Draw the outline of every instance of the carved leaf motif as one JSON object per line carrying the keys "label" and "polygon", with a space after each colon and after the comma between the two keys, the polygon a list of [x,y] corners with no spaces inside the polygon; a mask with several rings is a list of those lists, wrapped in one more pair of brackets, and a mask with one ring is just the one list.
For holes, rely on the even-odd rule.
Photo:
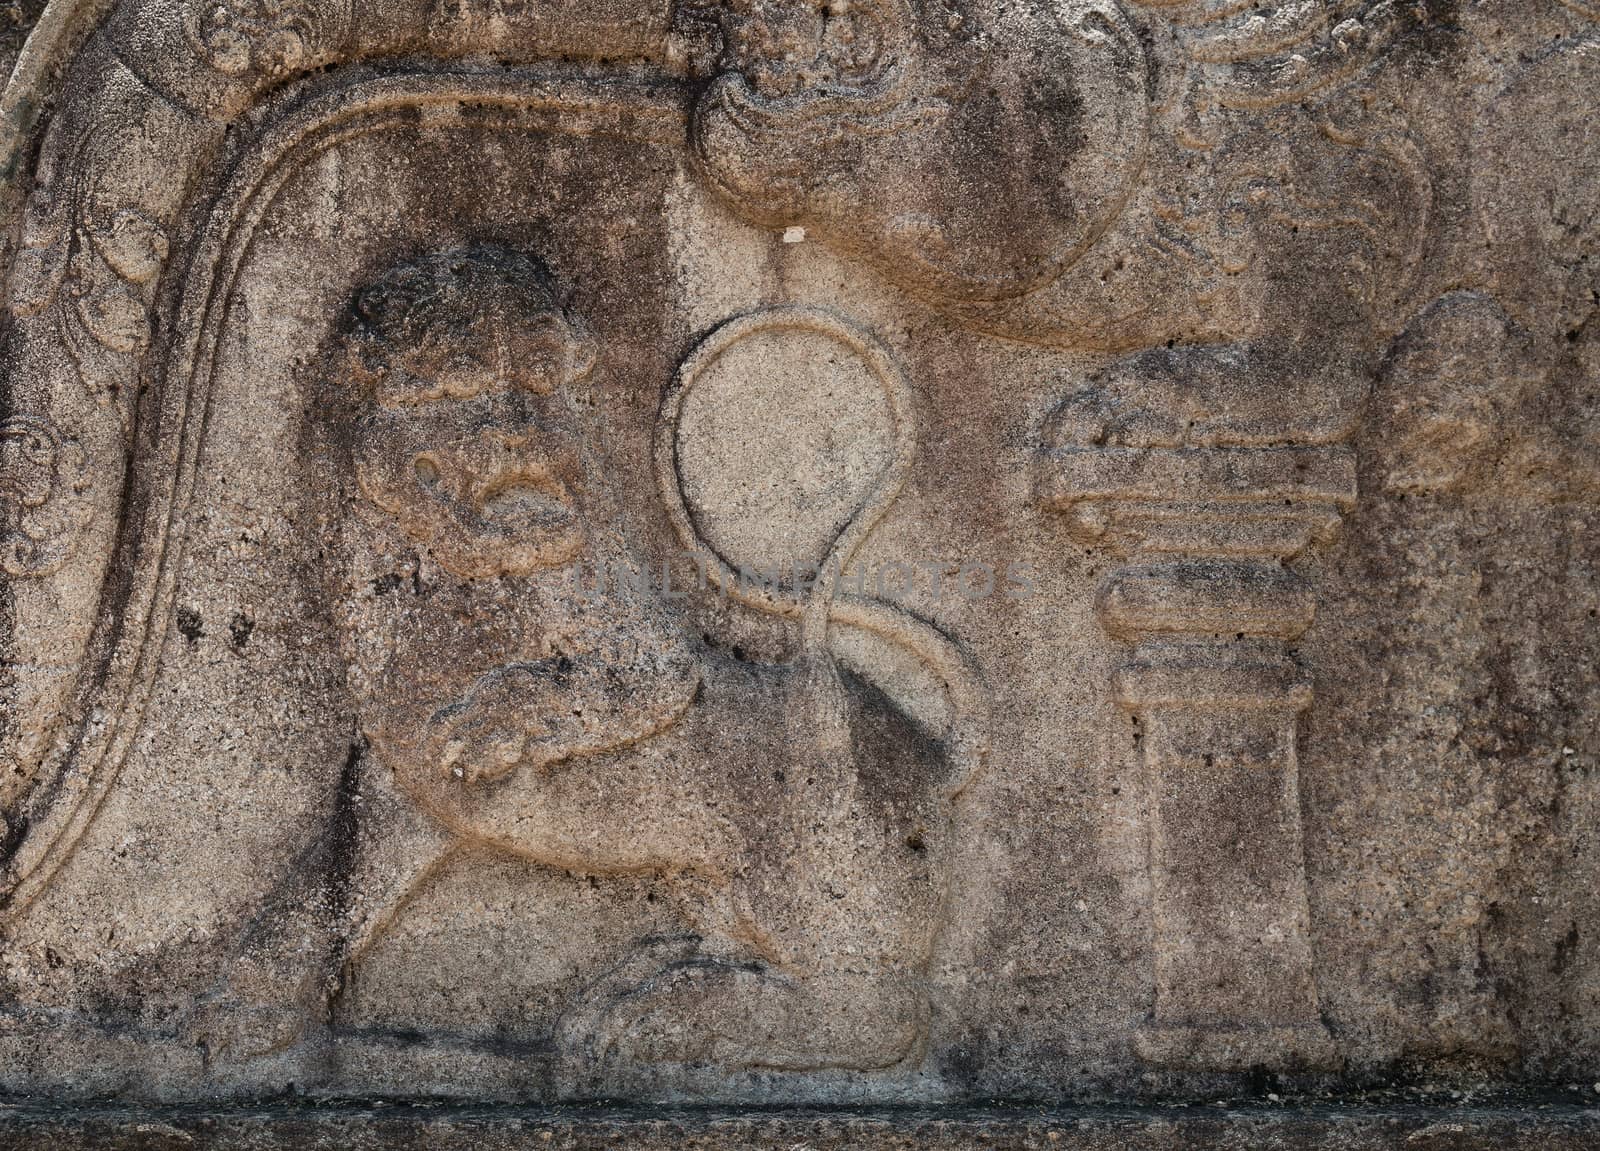
{"label": "carved leaf motif", "polygon": [[731,5],[724,21],[730,62],[764,99],[794,97],[806,102],[829,90],[852,94],[896,79],[913,20],[906,0],[833,0],[821,5],[800,5],[762,0],[741,0]]}
{"label": "carved leaf motif", "polygon": [[1196,64],[1224,66],[1206,82],[1209,97],[1230,106],[1260,106],[1289,102],[1351,75],[1391,42],[1401,16],[1394,0],[1278,0],[1274,2],[1242,4],[1224,0],[1131,0],[1171,24],[1188,57]]}

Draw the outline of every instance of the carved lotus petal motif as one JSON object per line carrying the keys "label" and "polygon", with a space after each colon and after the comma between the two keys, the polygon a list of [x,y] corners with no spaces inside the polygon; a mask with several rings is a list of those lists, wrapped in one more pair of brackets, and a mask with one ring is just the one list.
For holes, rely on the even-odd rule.
{"label": "carved lotus petal motif", "polygon": [[142,351],[149,340],[149,323],[144,304],[122,281],[114,281],[79,298],[77,309],[83,322],[97,341],[113,352],[131,354]]}
{"label": "carved lotus petal motif", "polygon": [[136,210],[124,207],[116,212],[109,227],[91,231],[95,248],[120,277],[135,284],[147,284],[158,275],[170,251],[163,229]]}

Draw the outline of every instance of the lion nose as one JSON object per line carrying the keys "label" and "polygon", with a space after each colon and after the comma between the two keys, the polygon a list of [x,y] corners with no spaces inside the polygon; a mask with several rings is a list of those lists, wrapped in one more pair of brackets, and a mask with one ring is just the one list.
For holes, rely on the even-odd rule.
{"label": "lion nose", "polygon": [[414,467],[420,484],[456,506],[460,515],[478,520],[485,526],[514,532],[519,529],[536,532],[569,520],[575,510],[574,488],[577,464],[573,450],[559,438],[534,427],[513,432],[502,428],[486,429],[475,438],[451,450],[418,454]]}

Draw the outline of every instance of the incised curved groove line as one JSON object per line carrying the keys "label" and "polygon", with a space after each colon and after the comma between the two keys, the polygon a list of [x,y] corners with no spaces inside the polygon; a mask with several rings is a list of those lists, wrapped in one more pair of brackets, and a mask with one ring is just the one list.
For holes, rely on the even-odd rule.
{"label": "incised curved groove line", "polygon": [[116,0],[51,0],[28,36],[0,99],[0,219],[9,219],[9,212],[21,199],[23,190],[18,187],[20,162],[30,151],[38,123],[46,101],[44,90],[52,78],[64,75],[66,62],[89,32],[109,13]]}
{"label": "incised curved groove line", "polygon": [[[823,309],[790,306],[762,310],[729,320],[705,339],[683,364],[663,401],[654,439],[657,482],[674,529],[683,545],[703,558],[717,587],[748,608],[801,620],[803,649],[823,650],[830,623],[852,627],[874,634],[916,655],[943,681],[952,707],[951,755],[958,766],[947,793],[953,798],[976,773],[986,754],[990,706],[979,673],[966,654],[940,630],[893,605],[872,597],[837,593],[837,580],[902,491],[914,463],[916,444],[911,392],[890,353],[872,334]],[[882,387],[894,425],[893,456],[877,482],[829,546],[808,599],[774,588],[759,592],[745,586],[735,569],[700,533],[684,499],[677,447],[682,403],[701,375],[735,344],[757,333],[778,330],[813,331],[834,339],[860,355]]]}
{"label": "incised curved groove line", "polygon": [[742,586],[731,564],[701,538],[682,496],[676,439],[682,402],[705,372],[736,344],[761,332],[792,330],[817,332],[847,346],[863,359],[882,388],[894,426],[892,458],[882,475],[832,542],[821,564],[817,587],[822,594],[813,593],[808,602],[826,607],[835,593],[832,566],[845,567],[902,490],[914,461],[916,438],[909,389],[887,350],[870,334],[830,312],[815,308],[779,307],[750,313],[726,322],[701,343],[679,369],[675,383],[664,400],[656,434],[656,475],[674,527],[685,546],[704,553],[713,563],[712,574],[719,587],[746,606],[789,617],[810,617],[800,597],[776,592],[761,596]]}

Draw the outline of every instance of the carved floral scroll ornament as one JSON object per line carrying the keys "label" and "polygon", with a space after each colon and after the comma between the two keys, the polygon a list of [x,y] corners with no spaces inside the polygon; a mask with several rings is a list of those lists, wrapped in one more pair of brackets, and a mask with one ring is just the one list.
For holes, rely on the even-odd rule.
{"label": "carved floral scroll ornament", "polygon": [[239,77],[253,72],[269,76],[286,76],[311,65],[315,58],[342,40],[350,22],[348,5],[307,0],[200,0],[194,6],[184,28],[190,43],[214,69],[226,76]]}
{"label": "carved floral scroll ornament", "polygon": [[91,517],[84,452],[77,443],[62,436],[48,421],[21,416],[0,425],[0,526],[0,569],[10,577],[44,576],[60,568],[70,557],[80,533]]}
{"label": "carved floral scroll ornament", "polygon": [[[11,307],[17,316],[51,315],[89,393],[99,399],[115,400],[130,393],[137,378],[138,360],[151,341],[151,310],[157,281],[170,252],[166,230],[137,207],[103,202],[89,168],[88,153],[96,131],[86,131],[60,162],[59,178],[42,180],[29,200],[23,219],[22,243],[11,270]],[[126,405],[118,405],[126,420]]]}
{"label": "carved floral scroll ornament", "polygon": [[1169,24],[1188,72],[1182,113],[1190,146],[1202,147],[1215,142],[1221,116],[1229,109],[1264,109],[1314,97],[1336,85],[1357,77],[1390,47],[1408,19],[1418,19],[1419,6],[1396,0],[1278,0],[1249,4],[1217,3],[1207,0],[1129,0],[1133,7],[1155,14]]}

